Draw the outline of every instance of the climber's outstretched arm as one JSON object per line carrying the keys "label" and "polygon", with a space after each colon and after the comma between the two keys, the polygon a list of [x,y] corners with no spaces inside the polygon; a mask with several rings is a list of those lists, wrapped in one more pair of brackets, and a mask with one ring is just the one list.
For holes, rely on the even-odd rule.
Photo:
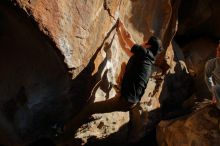
{"label": "climber's outstretched arm", "polygon": [[124,25],[121,21],[122,20],[118,20],[117,30],[120,43],[121,43],[122,47],[128,56],[132,56],[133,54],[130,50],[136,43],[133,39],[129,32],[127,31]]}

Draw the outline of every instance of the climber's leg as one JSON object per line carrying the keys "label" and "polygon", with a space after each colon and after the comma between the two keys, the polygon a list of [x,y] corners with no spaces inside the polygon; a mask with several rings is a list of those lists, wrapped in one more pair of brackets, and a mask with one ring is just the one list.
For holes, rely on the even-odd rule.
{"label": "climber's leg", "polygon": [[105,101],[101,101],[93,103],[92,103],[88,105],[77,115],[70,121],[65,125],[65,129],[69,129],[73,131],[74,131],[81,126],[86,119],[93,114],[98,113],[107,113],[117,111],[128,111],[133,108],[136,104],[128,102],[125,98],[119,96],[115,96],[117,97],[114,97]]}
{"label": "climber's leg", "polygon": [[144,135],[144,125],[143,121],[141,117],[141,112],[140,114],[139,109],[140,105],[135,106],[131,111],[130,109],[129,116],[130,117],[129,126],[128,136],[127,139],[128,143],[135,143],[139,141]]}

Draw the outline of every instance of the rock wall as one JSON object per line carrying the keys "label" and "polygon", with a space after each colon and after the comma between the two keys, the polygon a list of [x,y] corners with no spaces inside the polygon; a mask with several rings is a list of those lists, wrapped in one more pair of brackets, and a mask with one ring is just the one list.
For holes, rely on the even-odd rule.
{"label": "rock wall", "polygon": [[214,57],[215,57],[216,49],[216,41],[213,39],[206,37],[202,37],[200,38],[196,38],[192,41],[184,45],[182,48],[184,50],[186,61],[186,63],[189,69],[190,75],[191,73],[194,77],[194,80],[196,93],[195,93],[197,97],[201,100],[205,98],[211,97],[210,93],[208,90],[204,80],[204,68],[206,61]]}
{"label": "rock wall", "polygon": [[[114,86],[120,86],[121,71],[129,57],[122,51],[122,47],[118,40],[115,25],[119,17],[138,44],[149,38],[152,34],[158,36],[162,39],[164,47],[168,47],[177,29],[177,11],[180,0],[125,0],[75,0],[71,1],[67,0],[18,0],[10,1],[5,0],[0,2],[0,17],[2,18],[1,31],[2,33],[0,38],[3,43],[1,50],[1,67],[4,71],[1,74],[1,90],[0,95],[1,99],[2,139],[2,143],[7,143],[15,145],[44,136],[49,134],[50,128],[56,123],[62,122],[73,116],[79,112],[86,102],[91,101],[105,100],[114,96],[116,92]],[[147,105],[147,110],[152,110],[159,107],[158,99],[160,90],[156,90],[157,94],[149,93],[156,88],[156,80],[152,78],[149,83],[143,102]],[[128,113],[123,113],[118,117],[127,117],[118,123],[115,129],[109,131],[108,135],[116,131],[124,124],[128,122]],[[162,69],[164,65],[170,66],[166,61],[164,64],[164,56],[160,56],[159,64]],[[155,67],[155,72],[161,72],[160,68]],[[101,115],[105,121],[110,115],[107,116]],[[169,52],[165,52],[163,55],[169,54]],[[155,97],[150,98],[150,94]]]}
{"label": "rock wall", "polygon": [[[113,31],[115,23],[118,18],[122,19],[128,29],[132,34],[136,42],[140,43],[149,38],[149,36],[153,34],[160,37],[164,41],[165,47],[167,47],[176,30],[176,20],[179,1],[169,1],[171,0],[155,1],[151,0],[145,1],[144,0],[126,1],[119,0],[113,1],[112,0],[84,1],[75,0],[70,2],[65,0],[54,0],[51,4],[51,1],[33,0],[28,1],[24,0],[17,0],[16,3],[29,15],[33,16],[34,20],[38,23],[40,29],[54,41],[57,47],[61,52],[64,55],[65,61],[69,68],[73,68],[73,77],[79,74],[88,63],[90,59],[97,49],[103,46],[107,38],[111,39],[115,31]],[[120,45],[116,42],[119,46],[113,45],[120,52]],[[112,36],[106,35],[113,32]],[[168,40],[165,40],[165,35]]]}
{"label": "rock wall", "polygon": [[215,108],[217,107],[212,106],[208,106],[188,116],[182,117],[177,119],[165,121],[160,122],[160,123],[157,128],[157,137],[158,145],[161,146],[219,146],[219,141],[218,141],[220,137],[219,128],[219,110]]}
{"label": "rock wall", "polygon": [[192,114],[186,115],[184,117],[178,118],[172,120],[168,120],[160,122],[157,128],[157,141],[159,146],[181,146],[185,145],[190,146],[198,146],[202,145],[211,146],[215,146],[219,145],[218,138],[219,140],[219,111],[214,105],[210,105],[211,95],[204,81],[204,66],[207,60],[215,57],[216,53],[216,49],[220,36],[218,24],[219,24],[219,8],[220,2],[217,0],[209,0],[201,1],[194,0],[190,1],[182,1],[180,5],[179,14],[179,27],[175,39],[178,44],[183,52],[186,64],[188,68],[190,73],[193,77],[195,93],[191,98],[191,104],[194,110]]}
{"label": "rock wall", "polygon": [[[183,102],[195,92],[195,96],[201,101],[211,96],[203,81],[204,62],[214,56],[216,43],[220,36],[219,23],[219,0],[189,1],[171,0],[58,0],[2,0],[0,4],[0,39],[1,43],[0,54],[0,100],[0,144],[19,145],[52,134],[52,128],[55,124],[64,122],[79,112],[88,102],[92,102],[109,99],[116,94],[115,87],[119,87],[124,68],[128,59],[119,42],[115,27],[118,17],[122,20],[136,42],[141,43],[152,35],[160,37],[166,50],[158,58],[154,70],[139,108],[142,127],[148,127],[152,122],[151,130],[161,119],[160,115],[149,119],[162,104],[163,109],[174,111],[182,106]],[[178,134],[178,130],[182,124],[186,129],[181,129],[184,135],[189,130],[195,131],[192,135],[193,139],[180,135],[184,144],[191,145],[200,145],[199,140],[204,140],[205,145],[216,145],[216,131],[209,133],[209,127],[205,127],[204,131],[195,136],[200,129],[194,129],[197,120],[201,121],[209,119],[214,108],[208,107],[201,111],[209,114],[202,116],[200,111],[180,120],[159,124],[158,133],[158,145],[182,145],[176,142],[176,137],[167,137]],[[81,127],[76,136],[85,142],[93,138],[102,139],[116,132],[115,142],[126,142],[126,132],[129,128],[127,122],[132,120],[128,113],[115,112],[115,113],[93,115],[94,120]],[[216,126],[216,117],[214,116],[211,122]],[[213,137],[213,141],[207,141],[207,135]],[[171,42],[176,32],[175,41]],[[165,137],[163,131],[168,131]],[[200,135],[205,133],[205,137]],[[179,17],[179,23],[176,22]],[[184,123],[192,123],[187,125]]]}
{"label": "rock wall", "polygon": [[35,136],[39,135],[39,132],[44,132],[48,131],[48,125],[52,124],[55,121],[59,121],[63,118],[58,115],[64,114],[64,117],[70,106],[69,101],[65,96],[68,92],[71,78],[68,73],[64,63],[60,59],[59,54],[55,51],[53,47],[34,25],[25,15],[19,14],[9,6],[1,4],[0,8],[1,26],[0,31],[1,33],[0,38],[1,42],[0,65],[1,70],[0,75],[0,105],[1,109],[0,114],[1,114],[0,127],[1,142],[11,145],[19,142],[23,139],[32,138]]}
{"label": "rock wall", "polygon": [[186,59],[186,63],[189,69],[189,72],[194,76],[195,82],[196,93],[197,97],[201,100],[208,97],[212,97],[207,89],[203,79],[204,75],[204,65],[207,60],[211,58],[215,57],[215,51],[220,35],[218,24],[220,23],[218,13],[219,15],[219,8],[220,2],[217,0],[206,0],[202,2],[194,0],[192,1],[182,1],[180,6],[179,13],[179,28],[175,37],[175,39],[182,49]]}

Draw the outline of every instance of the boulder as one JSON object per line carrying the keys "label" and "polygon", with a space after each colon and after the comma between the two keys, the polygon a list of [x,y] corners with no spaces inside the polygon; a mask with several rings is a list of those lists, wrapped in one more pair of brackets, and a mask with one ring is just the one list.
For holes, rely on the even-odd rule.
{"label": "boulder", "polygon": [[220,111],[213,105],[209,105],[199,110],[192,113],[192,114],[171,120],[163,121],[160,122],[157,128],[157,138],[158,146],[219,146],[220,130],[219,123],[220,125]]}
{"label": "boulder", "polygon": [[207,61],[208,60],[215,57],[217,44],[215,43],[217,42],[212,39],[207,37],[199,37],[201,38],[196,38],[192,40],[186,44],[182,46],[182,50],[183,50],[186,62],[186,64],[189,69],[190,74],[194,77],[195,93],[197,97],[200,101],[204,99],[205,98],[210,98],[211,96],[207,87],[205,83],[204,76],[204,68],[205,64]]}
{"label": "boulder", "polygon": [[[0,125],[1,143],[12,145],[19,145],[36,139],[40,137],[51,135],[51,129],[58,123],[62,123],[75,115],[85,106],[88,101],[92,102],[100,100],[105,100],[114,96],[116,93],[114,86],[119,86],[121,71],[128,59],[123,51],[115,29],[117,19],[120,18],[137,43],[140,43],[149,38],[152,34],[160,37],[163,42],[165,48],[167,48],[177,29],[177,13],[180,0],[165,0],[161,1],[149,0],[133,0],[129,1],[115,0],[76,0],[72,1],[66,0],[31,0],[5,0],[0,2],[0,17],[3,23],[0,24],[1,55],[0,56],[1,61],[0,66],[2,70],[0,74],[1,85],[0,94],[0,114],[1,118]],[[120,123],[105,135],[109,135],[117,130],[129,120],[127,115],[125,119],[116,123]],[[123,119],[125,112],[121,115],[117,113],[115,117],[119,116],[118,120]],[[158,104],[150,104],[149,105],[151,109],[157,108]],[[154,80],[151,81],[152,85],[155,85]],[[102,115],[106,121],[107,116]],[[164,56],[160,58],[163,60]]]}

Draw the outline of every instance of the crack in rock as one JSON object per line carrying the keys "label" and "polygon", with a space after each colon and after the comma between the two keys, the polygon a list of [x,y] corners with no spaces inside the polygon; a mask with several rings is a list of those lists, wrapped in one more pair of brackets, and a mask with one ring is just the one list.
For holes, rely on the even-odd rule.
{"label": "crack in rock", "polygon": [[108,12],[109,16],[113,18],[115,21],[116,19],[111,13],[111,11],[109,7],[108,6],[107,0],[104,0],[103,6],[105,11],[106,10]]}

